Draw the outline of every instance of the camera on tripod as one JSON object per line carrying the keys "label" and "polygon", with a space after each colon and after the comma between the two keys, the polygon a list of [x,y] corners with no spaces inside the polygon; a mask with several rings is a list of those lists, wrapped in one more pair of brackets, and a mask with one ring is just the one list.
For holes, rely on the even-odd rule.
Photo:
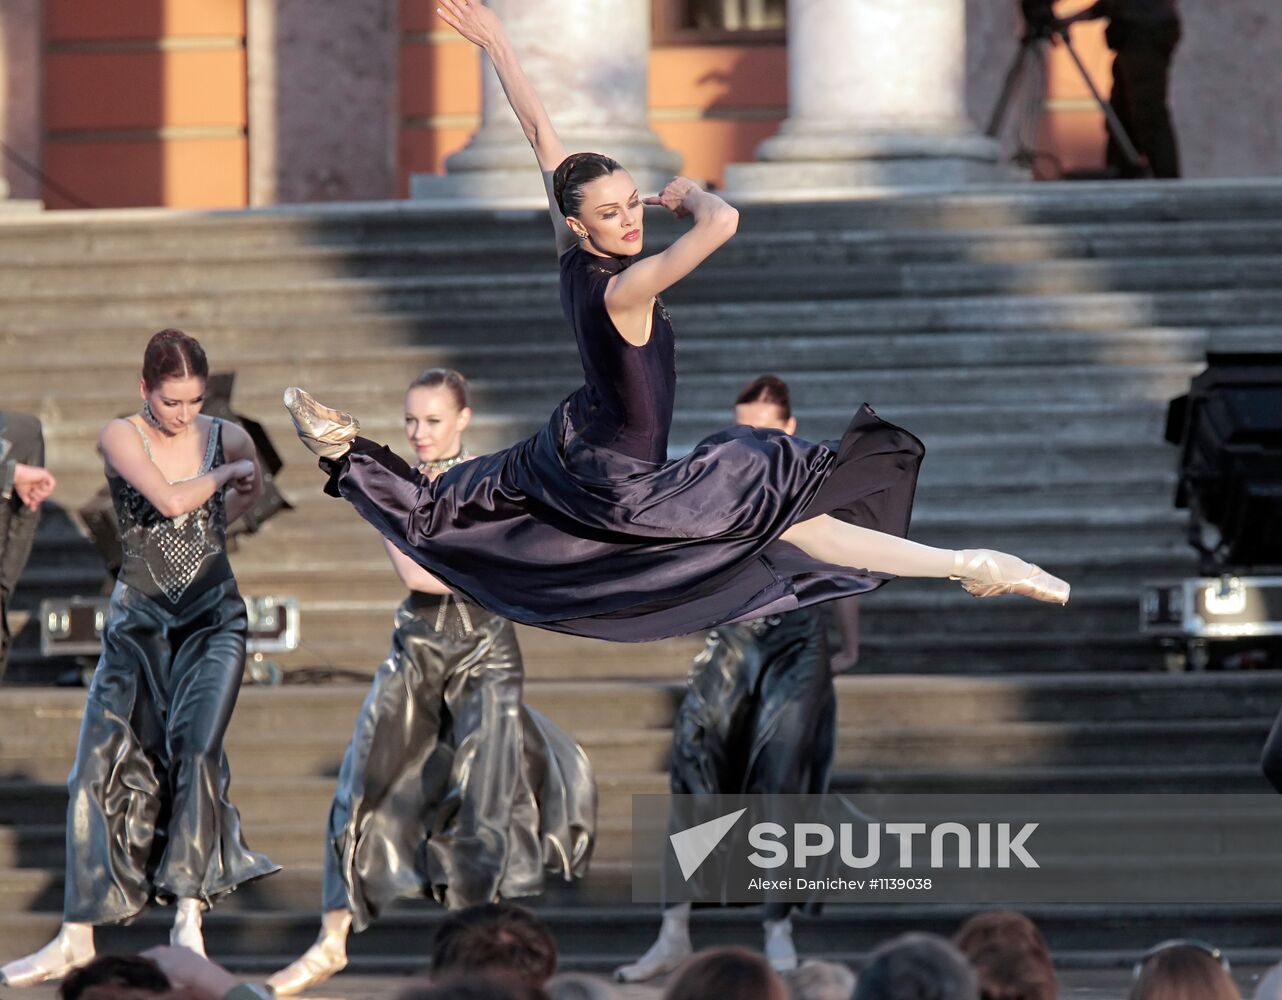
{"label": "camera on tripod", "polygon": [[1020,0],[1022,14],[1025,24],[1025,39],[1051,39],[1061,26],[1053,10],[1054,0]]}
{"label": "camera on tripod", "polygon": [[1104,117],[1110,135],[1115,139],[1125,160],[1137,171],[1145,170],[1143,161],[1113,108],[1100,93],[1075,48],[1069,33],[1069,25],[1073,19],[1061,20],[1053,11],[1055,0],[1019,0],[1024,26],[1024,32],[986,130],[988,136],[999,139],[1007,112],[1025,76],[1032,78],[1025,86],[1025,97],[1020,115],[1019,147],[1012,157],[1013,162],[1029,168],[1036,177],[1038,159],[1053,159],[1062,178],[1063,172],[1053,157],[1039,151],[1036,146],[1045,105],[1045,92],[1047,83],[1046,52],[1052,43],[1060,42]]}

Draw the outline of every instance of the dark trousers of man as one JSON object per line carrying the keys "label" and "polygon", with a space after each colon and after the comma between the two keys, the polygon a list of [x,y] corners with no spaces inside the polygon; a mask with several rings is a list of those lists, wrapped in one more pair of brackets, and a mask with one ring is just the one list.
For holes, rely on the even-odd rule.
{"label": "dark trousers of man", "polygon": [[[0,498],[0,678],[4,674],[10,653],[11,637],[7,616],[11,596],[29,557],[39,520],[39,513],[26,508],[14,490],[10,498]],[[6,460],[31,465],[44,466],[44,444],[40,421],[33,416],[9,411],[0,411],[0,435],[12,444]]]}
{"label": "dark trousers of man", "polygon": [[[1116,38],[1111,103],[1126,132],[1141,155],[1146,158],[1154,178],[1175,178],[1180,175],[1178,151],[1169,105],[1169,80],[1172,57],[1181,33],[1178,24],[1142,27],[1115,25],[1110,27],[1110,36]],[[1108,134],[1107,163],[1119,177],[1134,178],[1143,174],[1128,162],[1110,130]]]}

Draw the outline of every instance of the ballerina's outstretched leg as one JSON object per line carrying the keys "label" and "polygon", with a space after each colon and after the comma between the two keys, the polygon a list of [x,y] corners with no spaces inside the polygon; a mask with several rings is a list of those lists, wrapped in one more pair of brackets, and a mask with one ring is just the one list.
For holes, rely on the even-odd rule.
{"label": "ballerina's outstretched leg", "polygon": [[795,545],[813,557],[826,562],[903,577],[944,578],[960,581],[964,589],[978,598],[1012,593],[1051,603],[1066,604],[1071,590],[1068,583],[1013,555],[990,549],[947,549],[928,546],[889,534],[850,524],[828,515],[820,515],[793,525],[782,534],[781,539]]}

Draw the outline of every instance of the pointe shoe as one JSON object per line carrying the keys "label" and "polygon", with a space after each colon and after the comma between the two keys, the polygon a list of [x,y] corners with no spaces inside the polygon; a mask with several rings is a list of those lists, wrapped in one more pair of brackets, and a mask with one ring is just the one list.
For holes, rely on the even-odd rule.
{"label": "pointe shoe", "polygon": [[998,596],[1011,593],[1045,602],[1064,605],[1068,602],[1071,588],[1067,582],[1043,571],[1039,566],[1026,563],[1029,571],[1025,576],[1011,580],[1005,580],[995,557],[999,553],[978,549],[968,562],[965,557],[965,550],[958,550],[955,556],[954,572],[949,579],[961,582],[963,589],[974,596],[982,598]]}
{"label": "pointe shoe", "polygon": [[319,403],[309,394],[300,388],[290,387],[285,390],[283,400],[294,424],[297,434],[307,448],[319,457],[334,459],[340,458],[349,450],[351,442],[360,431],[359,422],[350,414],[327,407]]}
{"label": "pointe shoe", "polygon": [[170,935],[170,945],[185,947],[203,957],[207,957],[203,939],[202,912],[199,902],[192,900],[188,906],[185,899],[179,907]]}
{"label": "pointe shoe", "polygon": [[684,940],[675,940],[661,936],[642,957],[634,963],[616,968],[614,972],[614,980],[623,983],[636,983],[643,982],[674,971],[682,965],[693,953],[692,946],[688,938]]}
{"label": "pointe shoe", "polygon": [[89,963],[96,955],[92,949],[86,954],[77,955],[65,938],[61,934],[46,946],[30,956],[9,963],[0,969],[0,985],[11,987],[25,987],[62,979],[71,972]]}
{"label": "pointe shoe", "polygon": [[348,962],[344,944],[340,943],[336,946],[326,937],[322,935],[299,959],[266,980],[266,985],[278,996],[290,996],[327,980],[345,968]]}

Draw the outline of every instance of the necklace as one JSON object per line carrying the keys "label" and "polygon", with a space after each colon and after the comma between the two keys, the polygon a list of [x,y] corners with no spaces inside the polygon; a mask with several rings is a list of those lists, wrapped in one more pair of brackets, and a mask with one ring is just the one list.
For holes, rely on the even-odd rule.
{"label": "necklace", "polygon": [[148,399],[144,399],[142,407],[141,414],[146,422],[156,429],[160,430],[161,426],[160,422],[153,410]]}
{"label": "necklace", "polygon": [[420,474],[427,475],[431,473],[441,473],[470,458],[470,454],[464,449],[457,454],[448,458],[419,462],[417,468]]}

